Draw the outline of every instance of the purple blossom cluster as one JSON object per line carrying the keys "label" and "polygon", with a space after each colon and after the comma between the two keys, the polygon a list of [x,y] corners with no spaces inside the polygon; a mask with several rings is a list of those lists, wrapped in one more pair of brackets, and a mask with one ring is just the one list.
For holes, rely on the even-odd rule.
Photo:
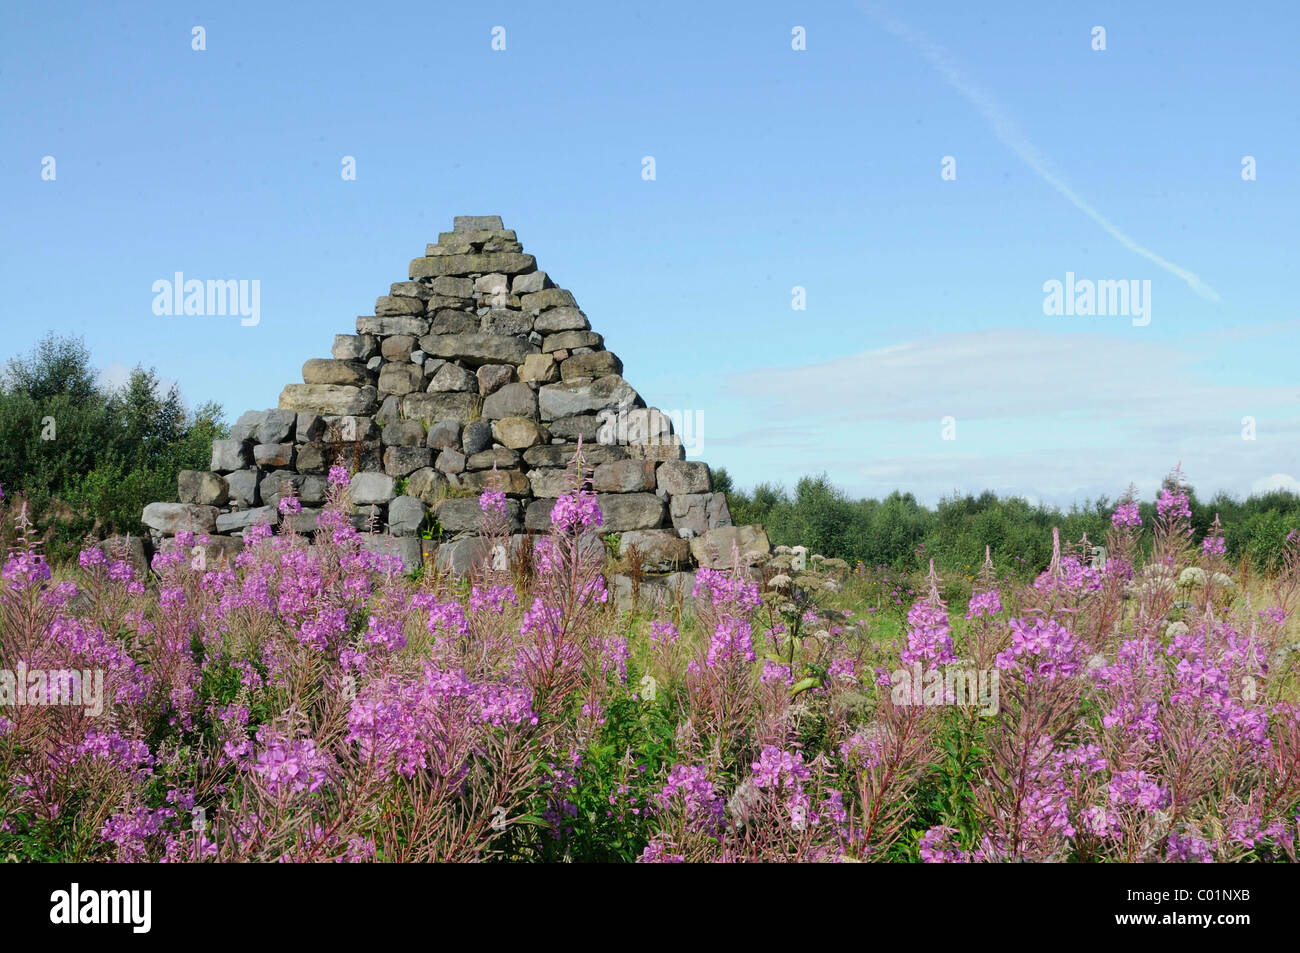
{"label": "purple blossom cluster", "polygon": [[1079,672],[1083,660],[1084,646],[1068,628],[1054,619],[1037,618],[1033,619],[1015,618],[1008,623],[1011,633],[1011,645],[996,656],[996,665],[1001,670],[1021,673],[1027,682],[1032,681],[1051,682],[1072,677]]}
{"label": "purple blossom cluster", "polygon": [[909,610],[907,620],[907,646],[901,654],[901,661],[907,665],[919,662],[931,667],[956,661],[947,612],[942,606],[919,600]]}

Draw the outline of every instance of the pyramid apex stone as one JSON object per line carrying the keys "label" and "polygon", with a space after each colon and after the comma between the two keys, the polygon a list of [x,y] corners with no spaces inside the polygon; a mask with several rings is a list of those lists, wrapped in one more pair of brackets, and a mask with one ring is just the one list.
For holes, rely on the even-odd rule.
{"label": "pyramid apex stone", "polygon": [[459,233],[466,232],[502,230],[504,227],[501,216],[455,216],[453,226],[454,231]]}

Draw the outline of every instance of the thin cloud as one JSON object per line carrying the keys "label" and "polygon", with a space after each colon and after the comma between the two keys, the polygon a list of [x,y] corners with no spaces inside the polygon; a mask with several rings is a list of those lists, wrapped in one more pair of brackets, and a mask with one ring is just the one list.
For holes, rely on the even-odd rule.
{"label": "thin cloud", "polygon": [[[728,467],[739,480],[786,479],[823,470],[851,491],[876,496],[900,487],[931,501],[952,490],[1014,492],[1063,504],[1103,494],[1115,497],[1132,480],[1154,487],[1172,464],[1182,459],[1199,491],[1259,489],[1262,475],[1296,472],[1295,385],[1227,381],[1206,366],[1206,351],[1177,343],[1094,334],[1043,332],[1005,328],[925,338],[805,366],[763,369],[727,377],[723,385],[736,402],[781,435],[766,446],[762,472],[739,465]],[[956,418],[957,441],[940,440],[943,417]],[[1243,439],[1243,416],[1256,418],[1257,440]],[[811,434],[817,453],[803,452]]]}
{"label": "thin cloud", "polygon": [[990,94],[967,79],[942,45],[892,15],[876,4],[865,3],[866,11],[889,32],[913,48],[965,99],[970,102],[994,132],[998,139],[1022,160],[1041,179],[1122,245],[1184,281],[1198,296],[1215,303],[1221,297],[1195,274],[1136,242],[1069,186],[1053,171],[1047,158],[1021,131],[1002,105]]}

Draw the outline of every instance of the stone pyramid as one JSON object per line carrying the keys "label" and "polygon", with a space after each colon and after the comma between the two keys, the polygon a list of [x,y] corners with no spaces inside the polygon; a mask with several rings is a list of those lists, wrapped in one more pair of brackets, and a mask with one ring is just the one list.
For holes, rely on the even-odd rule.
{"label": "stone pyramid", "polygon": [[257,522],[277,523],[279,501],[290,492],[300,500],[303,511],[291,517],[298,532],[314,530],[331,465],[343,465],[354,475],[351,490],[358,525],[378,529],[367,544],[400,555],[409,568],[431,559],[456,572],[469,567],[482,515],[477,497],[487,487],[506,492],[513,532],[544,532],[554,500],[568,489],[566,470],[580,441],[604,517],[603,534],[617,533],[621,558],[636,550],[643,572],[674,572],[696,565],[730,566],[734,553],[766,553],[769,545],[761,527],[733,527],[724,493],[715,492],[707,463],[688,461],[668,415],[648,406],[623,377],[623,362],[606,347],[569,291],[556,287],[497,216],[462,216],[409,266],[409,280],[396,283],[376,302],[374,314],[356,318],[356,334],[336,334],[330,357],[307,360],[302,383],[285,386],[276,409],[243,413],[227,439],[214,441],[210,471],[182,471],[178,478],[178,503],[152,503],[142,514],[155,545],[182,530],[204,532],[216,551],[235,551],[243,531]]}

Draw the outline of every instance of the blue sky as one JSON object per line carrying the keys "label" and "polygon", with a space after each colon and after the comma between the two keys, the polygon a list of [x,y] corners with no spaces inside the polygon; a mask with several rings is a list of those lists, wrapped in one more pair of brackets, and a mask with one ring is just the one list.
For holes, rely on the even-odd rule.
{"label": "blue sky", "polygon": [[[1300,487],[1295,224],[1300,201],[1299,71],[1293,49],[1300,14],[1292,4],[970,3],[653,4],[75,4],[11,3],[1,39],[0,272],[8,301],[0,316],[8,353],[24,351],[47,330],[81,334],[110,377],[140,361],[179,383],[188,402],[219,400],[229,415],[275,405],[280,390],[381,296],[456,214],[500,214],[558,284],[570,289],[649,404],[703,415],[703,457],[747,485],[823,471],[855,495],[909,489],[925,500],[986,487],[1058,503],[1122,491],[1131,480],[1148,493],[1177,461],[1201,491]],[[174,274],[261,281],[261,319],[154,316],[152,283]],[[1077,278],[1151,281],[1151,318],[1044,315],[1044,282]],[[356,157],[356,181],[341,179],[342,156]],[[1242,157],[1255,157],[1257,180],[1242,181]],[[791,309],[793,287],[806,288],[807,310]],[[940,178],[943,156],[956,159],[956,180]],[[206,51],[191,49],[192,27],[206,30]],[[492,27],[505,27],[506,50],[492,50]],[[43,156],[56,159],[56,180],[41,179]],[[791,49],[793,27],[805,28],[807,50]],[[1106,28],[1106,50],[1093,51],[1091,30]],[[655,156],[656,180],[642,180],[645,155]],[[953,417],[956,439],[942,440],[943,417]],[[1178,271],[1194,273],[1212,292],[1198,291]],[[1255,440],[1241,438],[1246,416],[1255,418]]]}

